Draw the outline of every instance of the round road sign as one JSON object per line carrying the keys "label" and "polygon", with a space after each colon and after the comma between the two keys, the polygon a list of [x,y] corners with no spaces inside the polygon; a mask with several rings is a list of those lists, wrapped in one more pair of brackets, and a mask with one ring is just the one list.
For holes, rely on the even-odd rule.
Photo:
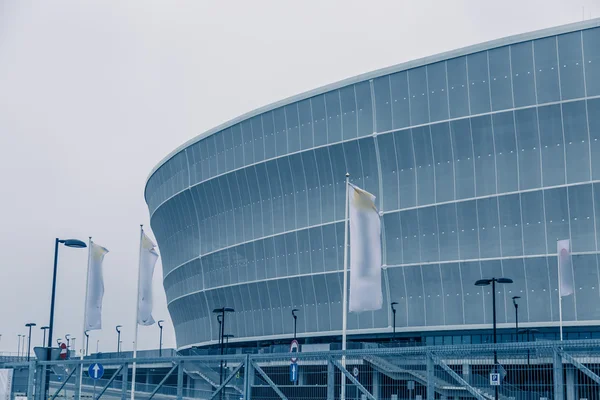
{"label": "round road sign", "polygon": [[60,359],[67,359],[68,354],[67,347],[65,343],[61,343],[60,348]]}
{"label": "round road sign", "polygon": [[354,377],[358,377],[359,375],[359,370],[356,366],[354,367],[352,372]]}
{"label": "round road sign", "polygon": [[[299,344],[297,340],[295,339],[293,339],[290,345],[290,353],[298,353],[299,351]],[[296,363],[298,359],[296,356],[292,356],[290,360],[292,363]]]}

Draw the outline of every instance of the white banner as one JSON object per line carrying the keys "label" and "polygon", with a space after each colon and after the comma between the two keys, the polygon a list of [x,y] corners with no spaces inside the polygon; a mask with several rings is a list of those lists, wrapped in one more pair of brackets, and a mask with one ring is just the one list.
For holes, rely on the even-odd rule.
{"label": "white banner", "polygon": [[561,297],[572,295],[574,290],[573,270],[571,262],[570,245],[570,240],[561,240],[557,241],[558,270],[560,291],[559,292]]}
{"label": "white banner", "polygon": [[153,325],[155,321],[152,315],[153,303],[152,284],[155,265],[158,259],[158,255],[154,248],[155,248],[155,244],[143,232],[141,240],[140,260],[139,271],[138,305],[138,324],[146,326]]}
{"label": "white banner", "polygon": [[103,268],[102,266],[104,257],[109,251],[105,248],[98,245],[91,241],[89,251],[90,251],[89,258],[87,288],[86,297],[85,326],[84,330],[99,330],[102,326],[102,307],[104,291],[103,274]]}
{"label": "white banner", "polygon": [[12,385],[13,377],[13,369],[0,369],[0,400],[11,400]]}
{"label": "white banner", "polygon": [[353,312],[370,311],[380,309],[383,303],[381,281],[381,235],[380,218],[374,203],[375,196],[351,184],[349,190],[350,254],[350,286],[349,311]]}

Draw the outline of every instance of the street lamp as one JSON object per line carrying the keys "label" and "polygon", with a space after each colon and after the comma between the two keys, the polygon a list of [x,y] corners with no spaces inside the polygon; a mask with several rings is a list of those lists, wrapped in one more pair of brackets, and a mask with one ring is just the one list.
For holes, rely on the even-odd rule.
{"label": "street lamp", "polygon": [[159,320],[157,323],[158,327],[160,328],[159,345],[159,357],[162,357],[162,353],[163,333],[163,326],[164,320]]}
{"label": "street lamp", "polygon": [[513,296],[512,299],[515,310],[515,325],[516,339],[517,343],[519,341],[518,334],[519,331],[518,326],[518,305],[517,300],[521,298],[520,296]]}
{"label": "street lamp", "polygon": [[44,347],[46,343],[46,331],[50,328],[47,326],[43,326],[39,329],[43,330],[43,338],[42,347]]}
{"label": "street lamp", "polygon": [[25,346],[26,340],[25,342],[26,335],[24,334],[23,333],[22,338],[21,347],[22,345],[21,352],[21,357],[24,358],[25,358]]}
{"label": "street lamp", "polygon": [[18,346],[17,357],[19,360],[21,353],[20,355],[21,343],[21,337],[24,335],[18,334]]}
{"label": "street lamp", "polygon": [[85,355],[88,356],[89,354],[89,331],[87,330],[85,330],[84,333],[86,340],[85,351]]}
{"label": "street lamp", "polygon": [[297,335],[297,317],[296,312],[300,311],[297,309],[296,309],[291,310],[294,321],[294,334],[293,338],[296,339]]}
{"label": "street lamp", "polygon": [[117,356],[121,355],[120,354],[120,349],[121,341],[120,336],[121,338],[121,333],[120,328],[122,328],[122,325],[117,325],[115,328],[118,335],[118,341],[117,352]]}
{"label": "street lamp", "polygon": [[221,314],[218,314],[217,317],[216,316],[219,325],[218,332],[218,344],[221,345],[221,332],[222,318]]}
{"label": "street lamp", "polygon": [[70,339],[71,335],[69,334],[65,334],[65,338],[67,341],[67,352],[71,351],[70,350]]}
{"label": "street lamp", "polygon": [[[492,285],[493,315],[493,333],[494,353],[494,372],[498,373],[497,372],[497,353],[496,346],[497,342],[496,311],[496,290],[495,292],[496,283],[508,284],[513,283],[513,280],[509,278],[490,278],[488,279],[481,279],[476,281],[475,284],[477,286],[485,286]],[[498,386],[495,386],[495,400],[498,400]]]}
{"label": "street lamp", "polygon": [[[75,337],[71,337],[70,339],[73,343],[74,356],[75,355],[76,357],[77,351],[76,343],[76,339]],[[70,347],[69,349],[69,359],[70,357]]]}
{"label": "street lamp", "polygon": [[[221,354],[219,381],[220,386],[222,385],[223,375],[223,362],[224,342],[223,337],[224,339],[225,315],[226,312],[232,312],[236,311],[232,308],[226,307],[219,308],[213,309],[213,313],[220,315],[220,322],[219,320],[220,326],[220,356]],[[221,391],[221,399],[222,397],[223,391]]]}
{"label": "street lamp", "polygon": [[393,339],[395,342],[396,332],[396,312],[395,305],[399,304],[396,302],[392,302],[391,305],[391,307],[393,315]]}
{"label": "street lamp", "polygon": [[36,326],[36,324],[34,323],[27,323],[25,326],[29,328],[28,341],[27,360],[28,361],[30,361],[30,357],[31,341],[31,333],[32,327]]}

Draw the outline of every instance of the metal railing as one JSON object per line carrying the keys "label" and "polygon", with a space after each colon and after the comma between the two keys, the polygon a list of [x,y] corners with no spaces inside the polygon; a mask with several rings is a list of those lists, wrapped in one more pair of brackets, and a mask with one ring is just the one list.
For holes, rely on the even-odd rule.
{"label": "metal railing", "polygon": [[[214,399],[225,400],[254,399],[335,400],[340,399],[437,400],[474,398],[480,400],[600,400],[600,340],[542,342],[423,347],[380,347],[358,350],[297,353],[293,368],[290,353],[175,356],[128,358],[107,358],[45,362],[38,361],[22,362],[16,361],[0,362],[0,368],[13,368],[13,395],[24,394],[31,400],[65,398],[78,400],[82,397],[97,399],[104,397],[129,399],[133,385],[131,373],[134,361],[137,369],[134,398],[146,400]],[[86,371],[95,363],[103,364],[104,376],[93,379]],[[46,386],[46,368],[50,381]],[[499,361],[494,366],[494,353]],[[43,395],[48,386],[48,396]]]}

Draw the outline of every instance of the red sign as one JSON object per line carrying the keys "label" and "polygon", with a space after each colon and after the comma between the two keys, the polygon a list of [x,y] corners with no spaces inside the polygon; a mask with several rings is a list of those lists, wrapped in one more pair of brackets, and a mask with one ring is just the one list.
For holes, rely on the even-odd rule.
{"label": "red sign", "polygon": [[60,348],[60,359],[64,359],[63,360],[67,359],[68,351],[67,352],[67,347],[65,343],[61,343]]}

